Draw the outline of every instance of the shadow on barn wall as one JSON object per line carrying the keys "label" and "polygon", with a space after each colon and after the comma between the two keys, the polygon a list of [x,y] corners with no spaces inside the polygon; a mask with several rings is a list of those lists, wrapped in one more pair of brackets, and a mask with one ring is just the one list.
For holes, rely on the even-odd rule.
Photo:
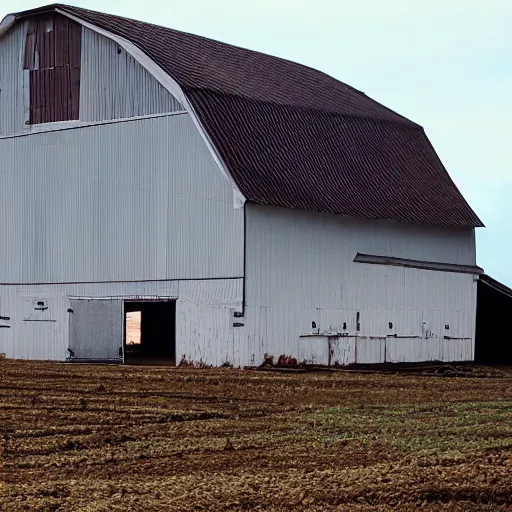
{"label": "shadow on barn wall", "polygon": [[477,305],[475,347],[475,362],[483,364],[512,364],[512,330],[509,320],[512,315],[512,290],[485,274],[480,276],[477,287]]}

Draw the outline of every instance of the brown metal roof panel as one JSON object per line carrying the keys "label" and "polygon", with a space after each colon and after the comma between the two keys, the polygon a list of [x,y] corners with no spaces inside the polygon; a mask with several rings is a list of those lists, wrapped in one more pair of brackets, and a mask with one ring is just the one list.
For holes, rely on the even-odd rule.
{"label": "brown metal roof panel", "polygon": [[68,20],[67,29],[67,34],[68,38],[67,42],[69,50],[69,58],[68,62],[71,67],[78,68],[80,67],[81,57],[82,31],[82,27],[78,24]]}
{"label": "brown metal roof panel", "polygon": [[67,19],[63,16],[57,16],[55,20],[54,28],[56,45],[55,43],[55,66],[60,67],[65,65],[69,62],[68,53],[69,50],[68,45],[68,26]]}
{"label": "brown metal roof panel", "polygon": [[55,122],[54,111],[54,86],[53,88],[54,80],[54,69],[41,69],[36,73],[39,73],[41,79],[39,83],[40,87],[41,105],[41,110],[43,113],[43,118],[42,122]]}
{"label": "brown metal roof panel", "polygon": [[81,26],[64,16],[53,13],[44,13],[30,19],[24,57],[24,67],[30,70],[30,124],[37,124],[79,119],[79,99],[81,44]]}
{"label": "brown metal roof panel", "polygon": [[54,113],[53,120],[56,121],[69,120],[68,113],[69,110],[68,105],[67,80],[69,75],[67,68],[61,67],[55,68],[54,89]]}
{"label": "brown metal roof panel", "polygon": [[191,87],[250,97],[259,100],[355,115],[377,117],[413,125],[414,123],[371,99],[359,91],[317,70],[290,61],[184,32],[121,17],[64,5],[56,5],[59,9],[125,38],[140,48],[184,87]]}
{"label": "brown metal roof panel", "polygon": [[55,57],[54,32],[54,20],[55,16],[51,16],[40,23],[39,34],[39,40],[41,44],[40,52],[40,68],[51,68],[55,67]]}
{"label": "brown metal roof panel", "polygon": [[37,124],[79,119],[79,79],[80,70],[76,68],[71,69],[68,67],[59,67],[51,69],[42,69],[30,71],[30,124]]}
{"label": "brown metal roof panel", "polygon": [[70,70],[70,78],[71,82],[70,84],[71,106],[69,119],[74,120],[79,120],[80,92],[80,67],[72,67]]}
{"label": "brown metal roof panel", "polygon": [[193,90],[187,93],[202,114],[202,121],[245,197],[255,202],[374,219],[389,219],[445,226],[471,227],[481,223],[450,179],[421,128],[412,129],[392,123],[338,116],[250,101],[246,99]]}
{"label": "brown metal roof panel", "polygon": [[349,86],[319,71],[285,60],[193,35],[125,18],[63,5],[42,7],[38,12],[59,9],[132,42],[181,86],[224,160],[237,185],[248,200],[260,203],[334,213],[355,217],[374,219],[381,218],[445,226],[475,227],[483,225],[466,202],[448,175],[421,127]]}

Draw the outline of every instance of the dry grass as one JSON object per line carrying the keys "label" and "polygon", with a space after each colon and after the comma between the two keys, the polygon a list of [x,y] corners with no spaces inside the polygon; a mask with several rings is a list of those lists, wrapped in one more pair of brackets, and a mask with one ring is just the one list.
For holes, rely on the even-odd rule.
{"label": "dry grass", "polygon": [[0,510],[78,511],[145,510],[364,510],[512,510],[512,371],[502,378],[476,379],[344,373],[289,375],[248,371],[63,365],[0,360],[0,421],[3,437],[0,494]]}

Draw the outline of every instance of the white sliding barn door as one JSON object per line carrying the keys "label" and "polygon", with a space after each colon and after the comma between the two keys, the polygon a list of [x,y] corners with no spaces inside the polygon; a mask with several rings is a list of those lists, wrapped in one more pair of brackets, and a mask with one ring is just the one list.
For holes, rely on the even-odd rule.
{"label": "white sliding barn door", "polygon": [[112,361],[122,363],[124,352],[123,348],[124,340],[124,304],[122,299],[70,299],[71,306],[68,357],[68,361],[82,361],[86,360],[97,361]]}

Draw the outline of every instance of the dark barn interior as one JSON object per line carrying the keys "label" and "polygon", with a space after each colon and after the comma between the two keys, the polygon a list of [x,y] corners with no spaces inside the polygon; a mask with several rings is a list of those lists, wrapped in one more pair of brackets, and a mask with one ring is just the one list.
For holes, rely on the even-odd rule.
{"label": "dark barn interior", "polygon": [[170,300],[166,301],[143,301],[139,302],[125,301],[125,326],[126,324],[126,314],[132,312],[140,312],[140,343],[132,344],[128,344],[125,338],[125,362],[139,362],[150,361],[166,362],[170,364],[176,364],[175,329],[176,300]]}
{"label": "dark barn interior", "polygon": [[501,364],[508,365],[512,364],[512,336],[508,323],[509,315],[512,315],[512,290],[485,274],[480,276],[477,286],[477,305],[475,347],[475,362],[482,364]]}

